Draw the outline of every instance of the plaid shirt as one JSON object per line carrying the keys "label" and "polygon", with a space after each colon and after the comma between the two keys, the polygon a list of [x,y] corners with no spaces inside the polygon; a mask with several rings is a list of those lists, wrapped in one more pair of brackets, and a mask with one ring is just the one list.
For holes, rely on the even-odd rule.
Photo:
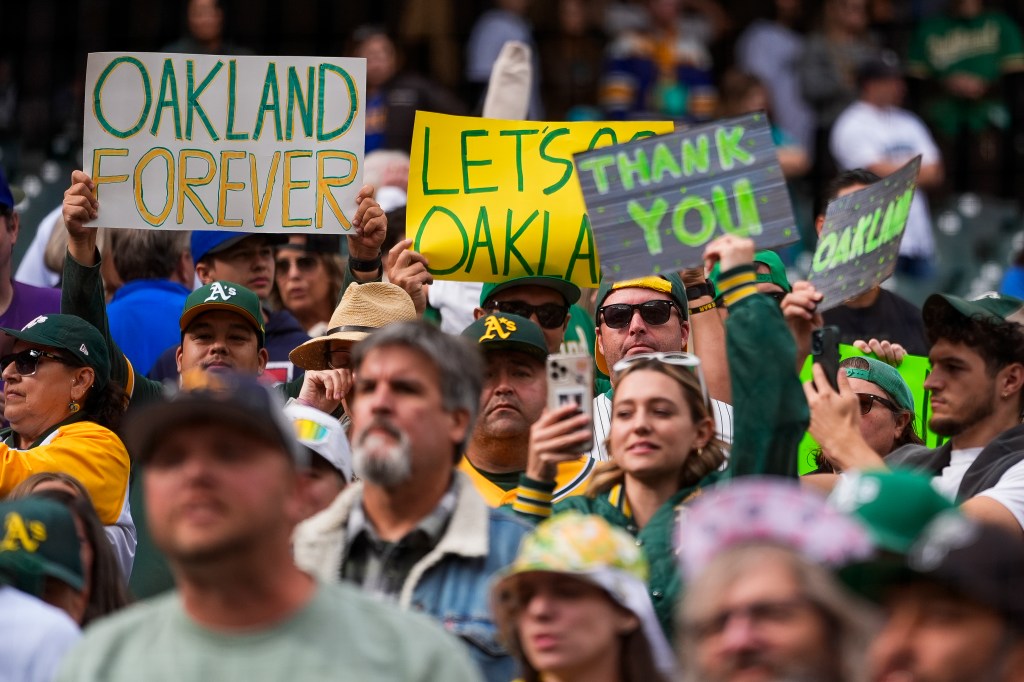
{"label": "plaid shirt", "polygon": [[397,542],[389,542],[381,539],[364,511],[361,499],[354,504],[347,526],[347,540],[341,568],[341,578],[359,585],[368,593],[391,601],[398,601],[405,580],[412,568],[434,548],[444,533],[456,504],[458,479],[455,479],[436,507],[409,532]]}

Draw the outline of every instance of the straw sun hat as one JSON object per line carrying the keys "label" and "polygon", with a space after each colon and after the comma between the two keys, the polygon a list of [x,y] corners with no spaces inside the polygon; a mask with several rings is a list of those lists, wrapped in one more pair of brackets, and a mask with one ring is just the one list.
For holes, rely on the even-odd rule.
{"label": "straw sun hat", "polygon": [[416,320],[417,315],[413,301],[405,290],[393,283],[371,282],[364,284],[353,284],[349,286],[329,322],[329,328],[322,336],[309,340],[291,351],[289,357],[292,363],[306,370],[326,370],[326,351],[331,341],[347,341],[353,344],[380,328],[392,323]]}

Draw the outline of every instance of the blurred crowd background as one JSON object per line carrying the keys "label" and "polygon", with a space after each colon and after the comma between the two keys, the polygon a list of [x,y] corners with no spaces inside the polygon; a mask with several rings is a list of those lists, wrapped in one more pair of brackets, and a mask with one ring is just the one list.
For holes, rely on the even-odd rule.
{"label": "blurred crowd background", "polygon": [[[36,0],[4,6],[5,39],[0,47],[0,165],[27,194],[15,262],[31,240],[37,222],[58,205],[72,169],[80,166],[84,75],[88,53],[109,50],[367,56],[369,101],[367,148],[407,148],[413,116],[402,122],[395,103],[405,106],[468,114],[478,113],[490,68],[504,39],[523,39],[533,46],[537,76],[530,117],[541,120],[671,118],[684,125],[767,107],[782,147],[796,152],[786,170],[802,240],[781,255],[795,276],[804,275],[816,238],[813,223],[822,190],[838,170],[827,140],[837,114],[857,99],[857,66],[871,57],[894,61],[906,77],[902,105],[924,121],[941,150],[945,173],[941,184],[928,190],[936,243],[935,272],[917,291],[913,279],[897,278],[892,285],[915,302],[934,289],[964,296],[998,288],[1007,270],[1022,263],[1022,206],[1019,195],[1024,183],[1024,89],[1019,82],[1024,66],[1005,56],[1021,50],[1019,26],[1024,18],[1024,0],[377,0],[288,0],[207,0],[124,3],[107,0]],[[993,56],[977,52],[993,46],[945,46],[969,56],[980,80],[952,85],[948,65],[929,63],[928,38],[965,11],[997,16],[1001,34]],[[374,99],[393,110],[375,129]]]}

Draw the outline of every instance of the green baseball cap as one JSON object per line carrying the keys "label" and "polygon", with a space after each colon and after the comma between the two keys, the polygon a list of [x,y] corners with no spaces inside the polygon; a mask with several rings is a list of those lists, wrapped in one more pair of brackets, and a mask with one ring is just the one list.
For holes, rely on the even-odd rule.
{"label": "green baseball cap", "polygon": [[38,316],[29,322],[20,330],[0,328],[2,332],[13,338],[29,343],[59,349],[67,352],[84,365],[92,368],[95,372],[94,386],[100,391],[109,383],[110,373],[110,359],[107,345],[102,335],[93,325],[77,316],[65,314],[50,314]]}
{"label": "green baseball cap", "polygon": [[265,333],[262,310],[258,296],[249,289],[241,285],[226,281],[214,281],[194,291],[187,297],[179,322],[182,335],[196,317],[213,310],[223,310],[241,315],[256,331],[260,349],[265,345]]}
{"label": "green baseball cap", "polygon": [[[769,269],[769,273],[756,273],[755,281],[759,283],[769,283],[777,285],[786,293],[792,292],[792,288],[787,276],[786,268],[781,259],[774,251],[764,250],[754,253],[753,262],[766,265]],[[714,283],[717,290],[721,272],[720,264],[716,262],[707,278]]]}
{"label": "green baseball cap", "polygon": [[563,296],[567,306],[577,303],[581,296],[581,289],[571,282],[558,277],[550,276],[524,276],[501,282],[486,282],[482,288],[479,303],[481,307],[489,300],[497,294],[510,289],[522,286],[536,286],[553,289]]}
{"label": "green baseball cap", "polygon": [[907,470],[879,470],[875,471],[849,472],[842,477],[829,497],[829,504],[858,520],[868,531],[876,547],[897,554],[905,554],[914,544],[928,525],[940,514],[955,509],[955,505],[932,488],[930,476]]}
{"label": "green baseball cap", "polygon": [[922,309],[922,314],[926,329],[952,316],[999,325],[1006,323],[1014,323],[1024,325],[1024,301],[1014,297],[992,292],[970,300],[946,294],[934,294],[928,297]]}
{"label": "green baseball cap", "polygon": [[55,578],[80,591],[84,585],[83,568],[81,563],[80,544],[73,514],[66,506],[54,500],[30,496],[24,498],[0,503],[0,529],[4,533],[0,545],[0,580],[37,597],[42,597],[46,576]]}
{"label": "green baseball cap", "polygon": [[847,377],[859,379],[875,384],[884,390],[895,402],[899,407],[912,413],[916,412],[913,394],[906,382],[896,369],[890,365],[878,359],[865,356],[858,356],[869,365],[868,369],[853,367],[844,367]]}
{"label": "green baseball cap", "polygon": [[[620,281],[612,281],[608,279],[602,279],[598,292],[596,302],[596,313],[597,324],[600,325],[600,309],[603,305],[606,298],[612,291],[631,288],[644,288],[668,294],[678,307],[682,320],[687,320],[689,311],[685,285],[678,273],[671,273],[664,275],[656,275]],[[608,376],[609,370],[605,357],[599,346],[595,343],[594,352],[595,364],[600,371]]]}
{"label": "green baseball cap", "polygon": [[542,329],[531,320],[514,314],[494,313],[478,318],[462,332],[463,336],[478,344],[485,353],[494,350],[514,350],[524,352],[543,361],[548,357],[548,350]]}

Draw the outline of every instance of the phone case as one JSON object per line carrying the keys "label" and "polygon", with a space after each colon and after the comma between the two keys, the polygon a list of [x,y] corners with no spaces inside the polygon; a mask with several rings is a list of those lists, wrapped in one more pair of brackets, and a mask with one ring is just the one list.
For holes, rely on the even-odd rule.
{"label": "phone case", "polygon": [[[587,353],[576,354],[559,353],[549,355],[547,363],[547,401],[549,409],[556,409],[568,404],[575,404],[580,411],[592,417],[593,405],[593,358]],[[582,451],[589,451],[593,445],[589,442]]]}

